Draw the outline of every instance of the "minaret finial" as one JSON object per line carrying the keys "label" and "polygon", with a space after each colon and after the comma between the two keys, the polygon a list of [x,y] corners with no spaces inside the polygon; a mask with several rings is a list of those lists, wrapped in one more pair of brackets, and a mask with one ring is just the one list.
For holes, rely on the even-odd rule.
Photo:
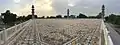
{"label": "minaret finial", "polygon": [[32,8],[34,8],[34,5],[32,5]]}

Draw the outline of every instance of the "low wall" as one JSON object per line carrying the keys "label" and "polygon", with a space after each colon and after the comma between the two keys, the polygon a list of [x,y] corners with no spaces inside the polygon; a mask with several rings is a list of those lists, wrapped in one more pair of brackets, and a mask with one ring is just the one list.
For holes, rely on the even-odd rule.
{"label": "low wall", "polygon": [[106,45],[114,45],[109,34],[109,31],[108,31],[104,22],[103,20],[102,23],[102,29],[104,34],[105,44]]}
{"label": "low wall", "polygon": [[18,32],[20,28],[21,28],[25,25],[30,21],[32,20],[28,20],[28,21],[21,23],[17,25],[4,30],[0,32],[0,44],[3,44],[5,40],[7,40],[13,36],[14,34]]}

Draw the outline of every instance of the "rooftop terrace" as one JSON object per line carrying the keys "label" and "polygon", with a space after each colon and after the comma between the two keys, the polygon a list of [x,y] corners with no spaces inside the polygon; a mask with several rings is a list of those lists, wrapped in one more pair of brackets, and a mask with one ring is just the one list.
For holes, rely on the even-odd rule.
{"label": "rooftop terrace", "polygon": [[42,44],[43,45],[66,45],[70,44],[68,45],[72,44],[70,45],[74,44],[78,44],[89,45],[87,44],[96,45],[100,45],[101,39],[101,33],[100,35],[101,29],[100,30],[101,26],[102,20],[100,19],[37,19],[33,21],[34,20],[32,20],[28,22],[30,24],[26,24],[26,26],[20,29],[22,31],[18,31],[20,32],[15,36],[14,35],[14,39],[13,39],[6,44],[13,45],[32,45],[36,43],[38,45]]}

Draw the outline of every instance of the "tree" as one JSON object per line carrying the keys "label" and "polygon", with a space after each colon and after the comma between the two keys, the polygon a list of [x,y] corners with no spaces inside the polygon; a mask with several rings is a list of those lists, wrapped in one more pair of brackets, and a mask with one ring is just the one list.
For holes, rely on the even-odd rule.
{"label": "tree", "polygon": [[[27,20],[32,19],[32,15],[28,15],[26,18]],[[37,15],[34,15],[34,18],[38,18]]]}
{"label": "tree", "polygon": [[106,17],[105,18],[106,21],[110,23],[120,25],[120,16],[118,15],[112,14]]}
{"label": "tree", "polygon": [[87,18],[96,18],[96,16],[90,16]]}
{"label": "tree", "polygon": [[78,18],[87,18],[87,16],[81,13],[80,12],[79,16],[76,17]]}
{"label": "tree", "polygon": [[34,18],[38,18],[38,16],[36,15],[34,15]]}
{"label": "tree", "polygon": [[68,17],[72,18],[76,18],[75,15],[71,15]]}
{"label": "tree", "polygon": [[116,24],[120,25],[120,17],[118,15],[115,22],[115,24]]}
{"label": "tree", "polygon": [[67,18],[66,14],[64,17],[65,18]]}
{"label": "tree", "polygon": [[44,19],[46,17],[44,16],[40,17]]}
{"label": "tree", "polygon": [[26,20],[32,19],[32,15],[28,15],[26,18]]}
{"label": "tree", "polygon": [[112,24],[116,24],[120,25],[120,19],[119,21],[120,17],[120,16],[113,14],[110,15],[106,17],[105,18],[106,21],[112,23]]}
{"label": "tree", "polygon": [[17,21],[22,21],[22,16],[19,16],[17,19]]}
{"label": "tree", "polygon": [[61,15],[57,15],[56,18],[62,18],[62,16]]}
{"label": "tree", "polygon": [[110,16],[109,14],[108,22],[115,23],[116,19],[116,15],[115,14],[111,14]]}
{"label": "tree", "polygon": [[50,16],[50,18],[57,18],[54,16]]}
{"label": "tree", "polygon": [[101,12],[95,17],[99,19],[102,18],[102,13]]}
{"label": "tree", "polygon": [[8,10],[4,13],[1,13],[2,19],[5,24],[12,23],[14,23],[16,21],[16,17],[17,15],[10,12],[10,10]]}
{"label": "tree", "polygon": [[105,19],[105,21],[108,21],[109,16],[106,16]]}
{"label": "tree", "polygon": [[46,19],[47,17],[47,19],[51,17],[47,16]]}

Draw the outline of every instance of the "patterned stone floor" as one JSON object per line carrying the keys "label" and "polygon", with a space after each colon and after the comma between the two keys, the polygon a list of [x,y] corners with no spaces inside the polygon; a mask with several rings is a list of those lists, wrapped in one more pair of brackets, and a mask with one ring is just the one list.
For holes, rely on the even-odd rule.
{"label": "patterned stone floor", "polygon": [[12,42],[8,44],[11,45],[35,45],[33,44],[40,45],[40,44],[47,45],[62,45],[67,42],[75,38],[75,37],[79,37],[78,38],[77,44],[78,43],[82,45],[90,45],[88,44],[93,45],[99,45],[100,43],[100,38],[101,40],[100,35],[100,33],[101,29],[100,31],[101,24],[101,20],[99,19],[38,19],[33,21],[28,25],[29,26],[24,27],[20,33],[15,37],[16,38],[12,40],[14,41],[10,41]]}

